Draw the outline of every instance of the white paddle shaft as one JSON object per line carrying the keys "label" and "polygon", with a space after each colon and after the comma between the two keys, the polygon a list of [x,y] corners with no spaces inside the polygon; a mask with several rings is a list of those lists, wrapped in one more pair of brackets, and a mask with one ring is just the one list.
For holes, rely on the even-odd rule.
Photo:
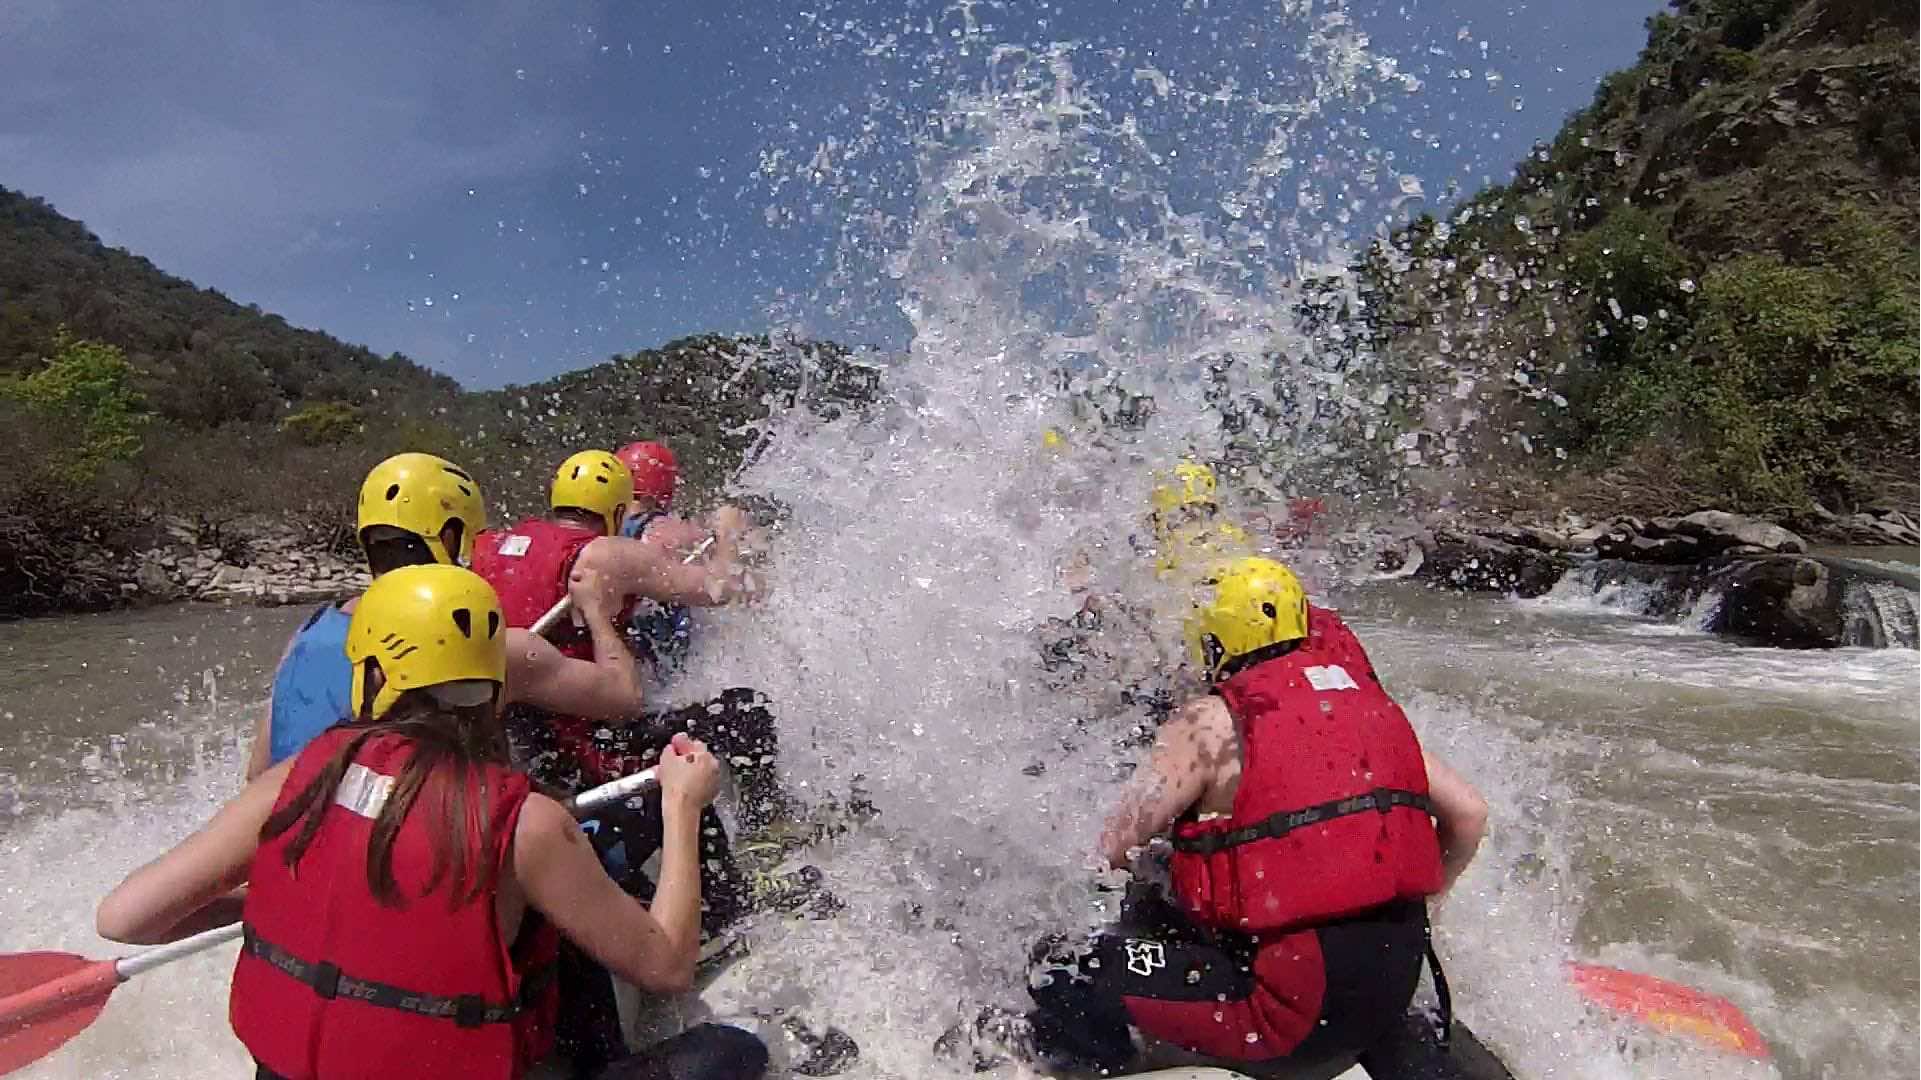
{"label": "white paddle shaft", "polygon": [[124,980],[151,969],[206,950],[240,937],[243,930],[242,923],[236,922],[201,932],[174,942],[152,948],[115,961],[115,972]]}

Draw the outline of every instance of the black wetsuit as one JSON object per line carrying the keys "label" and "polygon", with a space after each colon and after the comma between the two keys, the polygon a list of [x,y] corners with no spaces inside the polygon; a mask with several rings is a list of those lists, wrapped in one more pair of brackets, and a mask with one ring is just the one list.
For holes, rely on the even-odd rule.
{"label": "black wetsuit", "polygon": [[[1252,939],[1197,926],[1153,888],[1131,888],[1119,924],[1080,943],[1054,936],[1035,946],[1028,988],[1037,1008],[1027,1014],[1036,1050],[1051,1066],[1121,1072],[1136,1064],[1129,1004],[1211,1002],[1225,1011],[1242,1006],[1255,992]],[[1428,921],[1423,903],[1399,902],[1313,931],[1320,959],[1297,973],[1319,985],[1300,988],[1322,1002],[1319,1023],[1284,1059],[1288,1068],[1308,1068],[1357,1060],[1374,1080],[1512,1080],[1471,1035],[1460,1034],[1455,1053],[1441,1046],[1435,1023],[1408,1010],[1428,947]],[[1249,1061],[1207,1061],[1230,1070],[1247,1070]]]}

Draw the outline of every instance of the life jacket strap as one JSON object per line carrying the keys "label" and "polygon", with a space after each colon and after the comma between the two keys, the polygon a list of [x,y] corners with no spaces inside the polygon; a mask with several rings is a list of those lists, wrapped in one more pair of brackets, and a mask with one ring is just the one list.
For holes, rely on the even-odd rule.
{"label": "life jacket strap", "polygon": [[1431,803],[1428,795],[1402,789],[1377,788],[1364,794],[1318,804],[1299,810],[1278,812],[1248,826],[1224,832],[1213,832],[1174,837],[1171,844],[1177,851],[1210,856],[1226,849],[1262,840],[1282,837],[1298,829],[1340,817],[1373,811],[1385,814],[1396,808],[1405,807],[1431,813]]}
{"label": "life jacket strap", "polygon": [[1427,932],[1425,959],[1431,973],[1437,1002],[1437,1043],[1443,1051],[1450,1049],[1453,1020],[1453,1013],[1450,989],[1433,943],[1431,925]]}
{"label": "life jacket strap", "polygon": [[479,995],[447,996],[421,993],[348,975],[331,963],[306,961],[259,937],[250,925],[243,928],[242,951],[252,955],[313,990],[322,999],[345,998],[380,1007],[452,1021],[462,1029],[511,1021],[532,1007],[555,976],[554,965],[550,963],[535,969],[523,977],[517,999],[510,1003],[488,1003]]}

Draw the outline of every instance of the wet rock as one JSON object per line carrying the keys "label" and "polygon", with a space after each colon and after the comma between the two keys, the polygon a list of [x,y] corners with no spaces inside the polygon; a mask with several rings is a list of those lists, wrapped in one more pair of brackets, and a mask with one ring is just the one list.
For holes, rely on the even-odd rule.
{"label": "wet rock", "polygon": [[1705,510],[1683,516],[1646,520],[1624,517],[1617,519],[1593,539],[1593,548],[1601,557],[1636,562],[1672,565],[1692,563],[1729,554],[1798,554],[1806,551],[1807,544],[1799,535],[1779,526],[1763,521],[1721,511]]}
{"label": "wet rock", "polygon": [[1736,559],[1708,574],[1706,584],[1721,594],[1721,604],[1707,626],[1712,632],[1780,647],[1825,648],[1847,644],[1842,576],[1815,558]]}
{"label": "wet rock", "polygon": [[1706,554],[1713,555],[1738,550],[1744,553],[1791,554],[1805,553],[1808,545],[1801,537],[1786,529],[1760,520],[1715,510],[1703,510],[1675,519],[1660,519],[1650,524],[1650,530],[1659,529],[1667,534],[1692,537],[1700,542]]}
{"label": "wet rock", "polygon": [[1554,530],[1532,525],[1510,523],[1478,529],[1476,533],[1513,545],[1546,552],[1571,552],[1578,546],[1568,536]]}
{"label": "wet rock", "polygon": [[1697,561],[1704,555],[1703,544],[1695,537],[1668,533],[1651,535],[1618,523],[1595,540],[1594,548],[1598,555],[1605,558],[1636,562],[1671,565],[1687,564]]}
{"label": "wet rock", "polygon": [[177,598],[184,591],[181,585],[162,563],[155,561],[143,561],[134,574],[132,584],[137,592],[153,600],[165,601]]}
{"label": "wet rock", "polygon": [[1420,540],[1421,562],[1412,575],[1419,580],[1474,591],[1512,593],[1525,598],[1544,595],[1572,564],[1565,554],[1526,546],[1481,533],[1443,528]]}

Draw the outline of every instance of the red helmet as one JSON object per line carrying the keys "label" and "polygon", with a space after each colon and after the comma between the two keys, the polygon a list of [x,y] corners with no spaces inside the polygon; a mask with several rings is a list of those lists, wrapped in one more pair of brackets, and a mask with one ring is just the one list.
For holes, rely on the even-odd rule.
{"label": "red helmet", "polygon": [[633,478],[634,496],[650,498],[663,508],[671,503],[677,486],[678,468],[675,456],[669,448],[657,442],[636,442],[621,448],[614,455],[628,466]]}

